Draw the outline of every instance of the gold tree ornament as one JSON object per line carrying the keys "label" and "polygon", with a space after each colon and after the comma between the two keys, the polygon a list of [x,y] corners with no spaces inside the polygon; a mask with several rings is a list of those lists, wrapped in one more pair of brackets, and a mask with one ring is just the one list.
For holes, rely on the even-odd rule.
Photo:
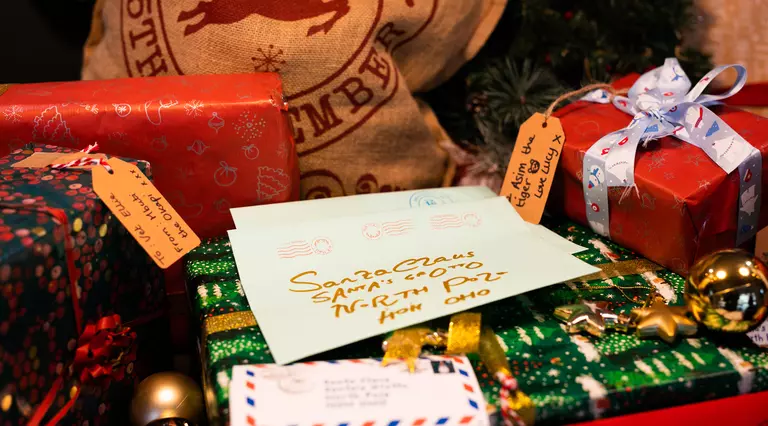
{"label": "gold tree ornament", "polygon": [[194,424],[198,424],[204,420],[205,410],[202,392],[197,383],[187,376],[177,373],[166,373],[153,374],[142,381],[136,389],[131,404],[131,416],[132,424],[136,426],[145,426],[166,420],[173,420],[177,422],[181,420]]}
{"label": "gold tree ornament", "polygon": [[723,250],[700,259],[691,269],[685,285],[685,297],[686,303],[695,319],[710,330],[726,332],[743,333],[761,324],[768,314],[768,270],[765,264],[748,252],[740,250]]}
{"label": "gold tree ornament", "polygon": [[673,343],[679,335],[691,336],[697,332],[697,325],[686,316],[687,312],[686,308],[681,306],[668,306],[660,295],[653,293],[649,297],[648,301],[643,307],[632,310],[630,318],[631,323],[636,329],[636,334],[640,337],[652,337],[657,336],[669,343]]}

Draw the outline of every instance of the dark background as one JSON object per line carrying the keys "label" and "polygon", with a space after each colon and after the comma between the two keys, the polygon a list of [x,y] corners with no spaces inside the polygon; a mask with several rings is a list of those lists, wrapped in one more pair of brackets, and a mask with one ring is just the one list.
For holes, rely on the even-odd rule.
{"label": "dark background", "polygon": [[89,32],[93,0],[1,0],[0,5],[0,39],[2,43],[0,50],[0,83],[20,83],[73,80],[79,79],[82,56],[82,47]]}

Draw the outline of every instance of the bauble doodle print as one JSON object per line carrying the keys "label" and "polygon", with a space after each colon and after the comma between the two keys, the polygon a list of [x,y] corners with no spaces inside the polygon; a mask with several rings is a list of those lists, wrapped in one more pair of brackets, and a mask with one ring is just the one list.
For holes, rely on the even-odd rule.
{"label": "bauble doodle print", "polygon": [[260,153],[259,149],[253,144],[249,144],[241,147],[243,151],[245,158],[249,160],[254,160],[258,158]]}
{"label": "bauble doodle print", "polygon": [[168,143],[165,136],[161,136],[152,139],[151,144],[152,149],[156,150],[157,151],[164,151],[168,148]]}
{"label": "bauble doodle print", "polygon": [[217,212],[224,214],[229,214],[229,211],[231,207],[231,204],[227,200],[222,198],[218,200],[214,203],[214,207]]}
{"label": "bauble doodle print", "polygon": [[214,180],[217,185],[221,187],[227,187],[233,185],[237,179],[237,168],[232,167],[228,165],[225,161],[220,161],[220,167],[214,172]]}
{"label": "bauble doodle print", "polygon": [[225,120],[219,116],[217,112],[213,112],[211,117],[208,122],[208,126],[212,129],[218,134],[220,128],[221,129],[225,124]]}
{"label": "bauble doodle print", "polygon": [[210,148],[204,141],[200,140],[196,140],[192,142],[192,144],[187,147],[187,150],[199,156],[203,155],[206,150]]}
{"label": "bauble doodle print", "polygon": [[120,103],[122,104],[112,104],[114,108],[115,113],[119,116],[117,117],[123,118],[127,117],[132,111],[132,107],[130,104],[124,103]]}

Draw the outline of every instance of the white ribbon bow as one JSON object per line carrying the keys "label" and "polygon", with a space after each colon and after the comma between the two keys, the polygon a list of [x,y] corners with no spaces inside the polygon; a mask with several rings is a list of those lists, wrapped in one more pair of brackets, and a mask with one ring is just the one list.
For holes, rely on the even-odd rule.
{"label": "white ribbon bow", "polygon": [[[596,142],[586,153],[583,165],[583,183],[588,219],[593,230],[604,236],[609,237],[608,187],[635,187],[635,157],[640,143],[668,136],[672,136],[700,148],[720,167],[728,174],[738,168],[741,173],[737,237],[737,245],[753,236],[757,231],[762,159],[759,151],[747,142],[707,107],[738,92],[746,83],[746,69],[740,65],[727,65],[714,68],[689,91],[691,83],[675,58],[667,58],[663,66],[642,75],[628,92],[628,97],[616,96],[611,101],[615,107],[634,117],[627,127],[607,135]],[[725,93],[718,95],[701,94],[716,76],[728,68],[734,68],[738,73],[736,83]],[[585,96],[583,100],[605,104],[611,102],[609,94],[604,90],[596,90]]]}

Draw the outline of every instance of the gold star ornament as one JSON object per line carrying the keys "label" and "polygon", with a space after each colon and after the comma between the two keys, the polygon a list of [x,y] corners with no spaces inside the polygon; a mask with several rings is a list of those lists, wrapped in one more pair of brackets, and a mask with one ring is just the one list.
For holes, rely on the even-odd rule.
{"label": "gold star ornament", "polygon": [[640,337],[652,337],[657,336],[668,343],[672,343],[676,340],[678,335],[690,336],[697,332],[697,324],[686,316],[687,311],[686,307],[679,306],[668,306],[660,295],[652,293],[643,308],[633,309],[630,318],[631,322],[636,328],[636,334]]}
{"label": "gold star ornament", "polygon": [[586,332],[596,337],[600,337],[606,329],[613,329],[621,331],[626,331],[628,323],[628,319],[623,315],[617,314],[610,310],[608,302],[591,302],[583,301],[576,304],[557,307],[554,312],[555,317],[565,323],[566,331],[571,334]]}

